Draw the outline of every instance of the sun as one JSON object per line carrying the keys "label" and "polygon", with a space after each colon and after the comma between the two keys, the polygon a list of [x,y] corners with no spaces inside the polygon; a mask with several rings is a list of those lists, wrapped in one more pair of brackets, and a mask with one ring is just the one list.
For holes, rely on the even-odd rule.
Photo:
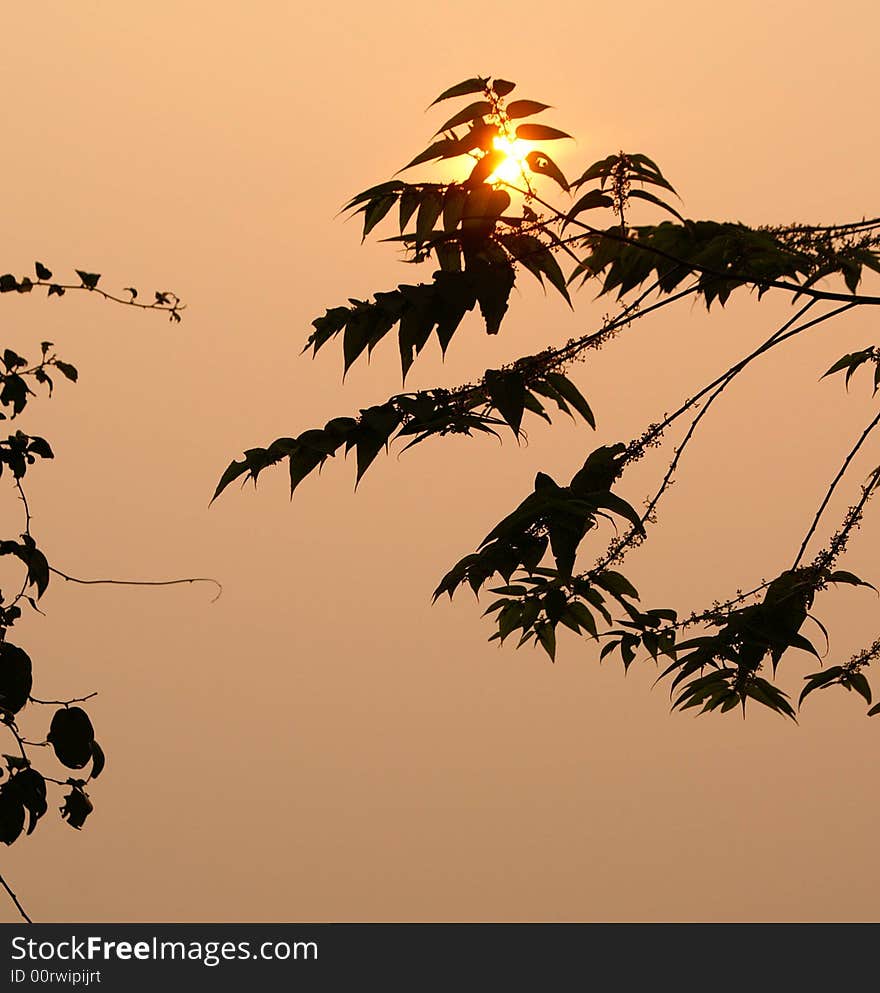
{"label": "sun", "polygon": [[491,184],[502,182],[513,184],[522,183],[524,179],[524,173],[529,169],[525,158],[534,148],[533,143],[522,139],[511,139],[499,134],[493,140],[493,146],[495,150],[503,153],[505,158],[488,178],[487,182]]}

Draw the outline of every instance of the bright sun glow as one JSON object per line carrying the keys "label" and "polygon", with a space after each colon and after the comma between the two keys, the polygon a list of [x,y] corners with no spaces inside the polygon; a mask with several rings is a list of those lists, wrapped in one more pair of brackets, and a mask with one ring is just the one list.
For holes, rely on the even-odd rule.
{"label": "bright sun glow", "polygon": [[531,142],[520,139],[512,139],[502,136],[496,136],[493,141],[494,149],[503,153],[505,158],[486,181],[490,183],[505,182],[515,185],[523,185],[523,173],[529,169],[525,158],[534,147]]}

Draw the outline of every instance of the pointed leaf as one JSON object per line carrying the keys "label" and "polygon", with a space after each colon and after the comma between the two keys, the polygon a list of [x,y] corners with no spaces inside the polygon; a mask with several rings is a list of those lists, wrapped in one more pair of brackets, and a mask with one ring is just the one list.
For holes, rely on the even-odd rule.
{"label": "pointed leaf", "polygon": [[505,109],[507,116],[511,119],[518,119],[533,115],[550,108],[550,105],[530,100],[525,99],[513,101],[508,103]]}
{"label": "pointed leaf", "polygon": [[517,127],[516,132],[516,138],[521,139],[535,141],[555,140],[568,138],[572,138],[571,135],[558,129],[539,124],[522,124]]}
{"label": "pointed leaf", "polygon": [[527,153],[526,160],[531,170],[536,173],[546,175],[554,180],[564,190],[568,192],[570,188],[566,178],[560,169],[556,164],[549,156],[542,152],[536,151]]}
{"label": "pointed leaf", "polygon": [[492,111],[492,104],[484,100],[473,102],[454,115],[439,128],[435,134],[439,134],[451,130],[457,126],[477,120],[489,115]]}
{"label": "pointed leaf", "polygon": [[456,84],[443,91],[429,106],[430,107],[444,100],[477,92],[486,91],[489,80],[478,77],[473,77]]}
{"label": "pointed leaf", "polygon": [[595,418],[586,400],[574,384],[564,374],[551,372],[546,375],[547,382],[558,392],[561,397],[577,410],[587,423],[595,430],[596,426]]}
{"label": "pointed leaf", "polygon": [[672,214],[684,223],[684,219],[679,212],[656,196],[644,190],[631,190],[628,195],[631,198],[638,198],[652,203],[659,206]]}

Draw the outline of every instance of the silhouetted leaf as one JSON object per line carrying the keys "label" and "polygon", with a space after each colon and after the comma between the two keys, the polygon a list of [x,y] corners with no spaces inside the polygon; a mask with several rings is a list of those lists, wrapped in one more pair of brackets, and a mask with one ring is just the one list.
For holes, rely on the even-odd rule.
{"label": "silhouetted leaf", "polygon": [[248,461],[246,459],[238,461],[233,461],[224,472],[216,488],[211,501],[213,503],[228,485],[235,480],[249,471]]}
{"label": "silhouetted leaf", "polygon": [[7,788],[17,796],[22,805],[29,815],[26,834],[30,835],[33,831],[37,822],[47,811],[46,790],[46,783],[44,777],[35,769],[28,767],[16,773],[9,782]]}
{"label": "silhouetted leaf", "polygon": [[557,140],[567,138],[572,138],[571,135],[558,129],[544,125],[538,124],[521,124],[516,129],[516,138],[521,139],[535,141]]}
{"label": "silhouetted leaf", "polygon": [[80,707],[72,706],[58,709],[53,717],[47,737],[59,761],[68,768],[78,769],[86,765],[92,757],[92,747],[94,740],[94,731],[88,715]]}
{"label": "silhouetted leaf", "polygon": [[67,379],[73,382],[76,382],[78,378],[78,370],[73,365],[59,360],[55,360],[54,365]]}
{"label": "silhouetted leaf", "polygon": [[40,262],[38,260],[35,264],[35,270],[38,280],[45,281],[51,279],[52,273],[49,269]]}
{"label": "silhouetted leaf", "polygon": [[867,678],[861,672],[851,672],[848,676],[845,685],[859,693],[865,700],[869,706],[872,702],[872,693]]}
{"label": "silhouetted leaf", "polygon": [[418,189],[408,188],[400,195],[399,208],[399,231],[403,233],[409,221],[414,213],[417,209],[421,200],[421,193]]}
{"label": "silhouetted leaf", "polygon": [[492,112],[492,104],[484,100],[473,102],[454,115],[441,126],[435,133],[439,135],[445,131],[449,131],[458,126],[484,117],[488,115]]}
{"label": "silhouetted leaf", "polygon": [[468,193],[462,186],[449,186],[444,199],[443,208],[443,224],[445,232],[451,232],[456,228],[462,217],[463,210],[468,200]]}
{"label": "silhouetted leaf", "polygon": [[551,623],[543,622],[535,626],[535,630],[538,637],[539,642],[549,656],[551,660],[555,662],[556,641],[555,628]]}
{"label": "silhouetted leaf", "polygon": [[536,173],[546,175],[551,178],[567,192],[569,191],[569,184],[561,170],[551,158],[543,152],[537,151],[531,151],[526,156],[526,160],[531,170]]}
{"label": "silhouetted leaf", "polygon": [[635,599],[639,599],[639,594],[635,588],[621,573],[607,569],[595,575],[594,581],[597,585],[611,593],[615,596],[627,596]]}
{"label": "silhouetted leaf", "polygon": [[494,263],[478,258],[470,260],[467,271],[473,279],[477,298],[485,323],[487,334],[497,334],[508,307],[508,301],[515,279],[514,268],[506,261]]}
{"label": "silhouetted leaf", "polygon": [[429,106],[433,106],[441,101],[452,98],[486,90],[490,80],[479,77],[473,77],[456,84],[443,91]]}
{"label": "silhouetted leaf", "polygon": [[403,171],[425,162],[443,158],[454,157],[467,151],[462,146],[460,141],[453,139],[442,139],[433,143],[400,170]]}
{"label": "silhouetted leaf", "polygon": [[486,388],[494,406],[500,413],[516,435],[519,434],[524,409],[525,395],[525,388],[521,374],[512,371],[502,372],[487,370],[485,377]]}
{"label": "silhouetted leaf", "polygon": [[357,475],[356,482],[359,483],[363,475],[380,450],[388,444],[391,435],[400,423],[401,415],[392,404],[388,403],[363,410],[361,421],[353,435],[357,460]]}
{"label": "silhouetted leaf", "polygon": [[547,381],[559,394],[564,400],[577,410],[587,423],[595,430],[596,426],[595,418],[586,400],[574,384],[563,374],[550,372],[546,377]]}
{"label": "silhouetted leaf", "polygon": [[97,742],[93,741],[92,746],[92,757],[93,763],[90,778],[95,779],[99,777],[105,766],[106,761],[104,751]]}
{"label": "silhouetted leaf", "polygon": [[443,209],[444,197],[438,192],[432,191],[423,197],[419,207],[416,224],[416,238],[419,243],[425,241],[431,233]]}
{"label": "silhouetted leaf", "polygon": [[682,221],[685,221],[680,213],[672,207],[653,194],[643,190],[631,190],[628,195],[631,199],[634,198],[645,200],[661,207],[669,212]]}
{"label": "silhouetted leaf", "polygon": [[506,107],[505,110],[510,119],[518,119],[533,115],[551,107],[540,102],[524,99],[510,102]]}
{"label": "silhouetted leaf", "polygon": [[0,641],[0,710],[14,715],[25,706],[32,688],[32,666],[30,658],[24,650],[6,641]]}
{"label": "silhouetted leaf", "polygon": [[10,780],[0,786],[0,840],[8,846],[15,842],[24,828],[25,810],[23,803],[12,786]]}
{"label": "silhouetted leaf", "polygon": [[872,584],[861,579],[853,573],[842,570],[838,570],[828,575],[828,582],[835,583],[840,583],[857,586],[864,586],[872,589],[878,591]]}
{"label": "silhouetted leaf", "polygon": [[506,158],[505,152],[497,150],[493,150],[486,153],[475,165],[465,183],[467,187],[472,189],[485,181]]}
{"label": "silhouetted leaf", "polygon": [[93,806],[86,793],[80,788],[74,788],[65,798],[65,802],[61,810],[62,819],[65,819],[70,826],[78,830],[82,828],[87,818],[93,812]]}
{"label": "silhouetted leaf", "polygon": [[628,520],[639,534],[645,535],[644,528],[639,515],[629,503],[617,495],[609,491],[592,494],[591,498],[597,507],[608,509]]}
{"label": "silhouetted leaf", "polygon": [[505,97],[515,88],[516,84],[510,81],[502,79],[495,79],[492,83],[492,87],[498,97]]}
{"label": "silhouetted leaf", "polygon": [[362,235],[362,241],[373,229],[387,214],[397,202],[397,195],[387,195],[369,202],[364,212],[364,223]]}
{"label": "silhouetted leaf", "polygon": [[89,289],[95,289],[101,277],[100,274],[86,272],[77,269],[76,272],[80,278],[83,286]]}

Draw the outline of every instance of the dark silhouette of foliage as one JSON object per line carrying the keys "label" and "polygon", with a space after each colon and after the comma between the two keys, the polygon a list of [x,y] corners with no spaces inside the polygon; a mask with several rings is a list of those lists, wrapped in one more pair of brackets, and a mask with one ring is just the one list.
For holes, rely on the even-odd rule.
{"label": "dark silhouette of foliage", "polygon": [[[32,532],[30,510],[23,482],[32,465],[54,458],[50,444],[43,438],[17,430],[0,443],[0,477],[5,477],[17,491],[24,513],[23,531],[15,537],[0,539],[0,556],[11,556],[21,562],[23,577],[19,591],[8,601],[0,592],[0,720],[14,740],[13,754],[3,754],[4,769],[0,769],[0,839],[6,846],[31,833],[48,810],[47,785],[69,789],[59,810],[69,825],[80,830],[93,808],[87,789],[105,767],[105,757],[87,712],[75,704],[87,702],[95,693],[71,700],[45,700],[32,695],[34,676],[31,658],[24,649],[8,640],[9,631],[29,608],[41,613],[38,602],[45,593],[53,575],[74,583],[120,583],[126,585],[168,585],[136,580],[82,580],[53,567]],[[16,420],[43,388],[50,397],[58,377],[76,384],[79,375],[75,366],[57,356],[52,342],[43,341],[39,359],[34,363],[7,347],[0,357],[0,420]],[[35,279],[7,274],[0,276],[0,293],[45,290],[47,297],[63,297],[67,291],[85,291],[119,304],[166,313],[171,321],[180,322],[183,306],[174,292],[155,292],[151,303],[139,302],[136,288],[127,288],[125,298],[99,288],[100,274],[76,270],[79,282],[60,282],[42,262],[35,262]],[[53,709],[51,720],[42,740],[27,740],[18,723],[22,712],[29,704]],[[59,765],[75,774],[60,779],[37,769],[32,756],[34,749],[43,749],[41,757],[50,758],[50,750]],[[5,879],[0,877],[1,883],[26,921],[31,921]],[[199,582],[196,578],[169,582]]]}
{"label": "dark silhouette of foliage", "polygon": [[[514,282],[523,271],[570,300],[570,288],[588,284],[620,301],[620,312],[593,332],[512,362],[456,389],[432,389],[395,395],[384,403],[247,452],[224,471],[214,497],[239,477],[256,481],[265,468],[287,460],[291,491],[339,451],[355,451],[357,480],[395,439],[413,445],[450,434],[497,433],[506,426],[518,438],[529,415],[549,420],[556,409],[596,426],[592,409],[569,375],[573,362],[663,307],[694,298],[723,306],[736,291],[787,293],[800,309],[763,343],[634,439],[593,450],[566,485],[538,472],[533,491],[440,580],[434,598],[467,584],[477,595],[488,583],[494,598],[485,612],[497,629],[491,638],[537,644],[554,660],[559,625],[602,643],[599,658],[616,655],[626,670],[640,654],[665,665],[659,678],[669,680],[674,708],[727,712],[753,701],[794,720],[797,710],[774,681],[780,660],[793,648],[821,658],[802,630],[812,610],[818,596],[832,584],[870,585],[838,565],[880,481],[880,467],[863,480],[853,504],[824,547],[806,556],[832,495],[878,422],[878,414],[847,454],[790,568],[729,600],[681,617],[671,608],[643,608],[638,591],[619,569],[628,552],[645,541],[684,452],[703,418],[741,372],[780,344],[859,306],[878,306],[880,298],[858,292],[865,272],[880,272],[880,218],[826,226],[760,226],[686,218],[670,201],[676,192],[652,158],[640,153],[614,153],[590,165],[575,180],[568,180],[544,146],[570,137],[558,128],[520,121],[549,110],[543,102],[507,99],[515,83],[476,76],[445,90],[431,106],[458,97],[478,97],[442,123],[430,144],[400,171],[430,162],[466,161],[467,179],[451,182],[410,182],[395,178],[355,195],[345,209],[362,216],[364,238],[396,210],[398,233],[384,239],[405,248],[412,263],[433,262],[431,282],[411,283],[330,309],[315,320],[304,350],[318,351],[341,334],[344,371],[396,329],[403,379],[433,334],[444,354],[468,314],[478,308],[487,334],[500,333]],[[618,491],[627,468],[662,443],[669,426],[690,422],[645,510],[639,513]],[[837,686],[856,692],[877,715],[865,670],[880,657],[880,640],[851,659],[807,675],[797,706],[816,690]],[[880,385],[880,346],[872,345],[839,359],[825,375],[846,372],[846,386],[860,367],[873,367],[874,392]],[[588,569],[575,567],[585,541],[605,520],[623,528]],[[514,175],[497,173],[517,139],[540,144],[521,156]],[[634,226],[629,209],[639,201],[658,211],[658,223]],[[545,189],[569,195],[570,203],[556,207]]]}

